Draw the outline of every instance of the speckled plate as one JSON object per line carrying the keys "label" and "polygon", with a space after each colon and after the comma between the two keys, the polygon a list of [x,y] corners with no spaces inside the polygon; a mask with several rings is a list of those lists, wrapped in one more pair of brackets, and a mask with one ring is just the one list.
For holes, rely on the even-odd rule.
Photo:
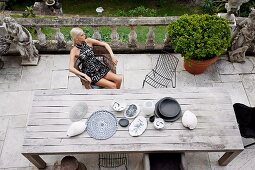
{"label": "speckled plate", "polygon": [[140,109],[139,105],[135,104],[130,104],[125,111],[124,114],[125,117],[131,119],[136,117],[140,113]]}
{"label": "speckled plate", "polygon": [[92,138],[101,140],[110,138],[111,137],[116,133],[117,127],[117,119],[111,112],[104,110],[99,110],[101,111],[94,112],[89,118],[87,122],[87,132]]}

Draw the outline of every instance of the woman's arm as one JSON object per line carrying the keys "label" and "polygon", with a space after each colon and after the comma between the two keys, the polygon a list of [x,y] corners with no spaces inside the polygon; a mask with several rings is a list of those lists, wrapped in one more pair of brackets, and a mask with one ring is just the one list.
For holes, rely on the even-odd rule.
{"label": "woman's arm", "polygon": [[75,55],[75,51],[73,48],[70,53],[69,67],[69,71],[88,80],[90,82],[91,82],[91,78],[85,74],[81,72],[75,68],[75,63],[76,59]]}
{"label": "woman's arm", "polygon": [[88,43],[92,45],[93,47],[93,45],[97,45],[102,46],[106,48],[110,54],[111,57],[114,64],[116,65],[118,61],[116,57],[115,57],[111,48],[108,43],[96,40],[97,39],[87,38]]}

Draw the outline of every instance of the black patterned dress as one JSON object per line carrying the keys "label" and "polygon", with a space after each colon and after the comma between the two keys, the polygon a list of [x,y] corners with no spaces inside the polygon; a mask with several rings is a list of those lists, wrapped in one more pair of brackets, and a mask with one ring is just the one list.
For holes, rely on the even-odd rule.
{"label": "black patterned dress", "polygon": [[94,84],[96,83],[107,74],[110,70],[109,68],[95,57],[93,50],[90,46],[87,45],[87,43],[82,43],[84,44],[77,44],[76,46],[79,50],[80,48],[80,54],[78,59],[76,60],[80,60],[82,68],[81,71],[90,77],[92,81],[91,83]]}

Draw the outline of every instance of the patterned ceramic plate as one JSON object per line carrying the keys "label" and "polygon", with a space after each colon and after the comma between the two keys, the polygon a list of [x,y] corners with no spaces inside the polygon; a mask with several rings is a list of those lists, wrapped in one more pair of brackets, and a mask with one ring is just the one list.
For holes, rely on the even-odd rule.
{"label": "patterned ceramic plate", "polygon": [[128,106],[124,113],[124,116],[127,118],[135,118],[140,112],[140,107],[136,104],[132,104]]}
{"label": "patterned ceramic plate", "polygon": [[138,116],[138,118],[137,116],[131,124],[130,123],[129,130],[129,134],[132,136],[138,136],[142,135],[142,133],[146,130],[147,126],[147,120],[146,118],[142,116]]}
{"label": "patterned ceramic plate", "polygon": [[101,139],[99,140],[106,139],[107,139],[111,137],[116,133],[117,127],[117,120],[115,116],[110,112],[105,110],[99,110],[101,111],[94,112],[89,118],[87,122],[87,132],[89,135],[90,136],[95,139]]}

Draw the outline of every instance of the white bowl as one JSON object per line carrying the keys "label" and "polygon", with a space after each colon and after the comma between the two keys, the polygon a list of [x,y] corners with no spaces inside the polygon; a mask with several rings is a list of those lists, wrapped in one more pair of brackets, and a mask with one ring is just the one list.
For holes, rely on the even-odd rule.
{"label": "white bowl", "polygon": [[86,114],[88,110],[88,107],[86,103],[84,102],[80,102],[76,104],[70,109],[69,113],[69,117],[72,122],[81,121],[79,120],[83,119]]}
{"label": "white bowl", "polygon": [[162,129],[163,128],[165,124],[163,119],[161,118],[155,118],[154,123],[153,122],[155,129]]}
{"label": "white bowl", "polygon": [[114,99],[111,104],[111,106],[113,109],[113,110],[117,111],[121,111],[125,110],[125,109],[127,105],[124,99]]}

